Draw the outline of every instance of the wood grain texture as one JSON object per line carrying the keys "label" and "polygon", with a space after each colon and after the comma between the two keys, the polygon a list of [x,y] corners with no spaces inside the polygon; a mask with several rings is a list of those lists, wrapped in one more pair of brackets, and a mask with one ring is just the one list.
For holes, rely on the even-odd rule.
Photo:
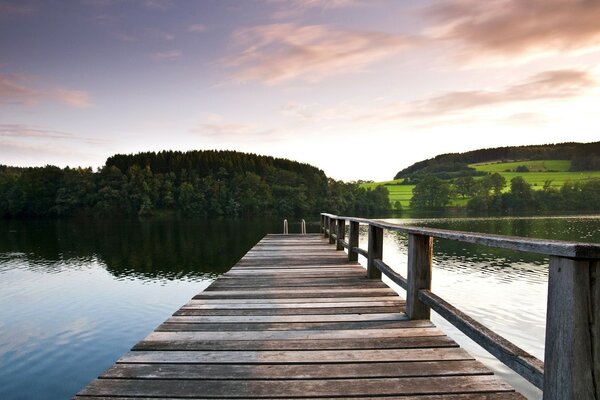
{"label": "wood grain texture", "polygon": [[[493,376],[490,370],[477,361],[427,319],[409,320],[403,310],[405,301],[381,281],[367,279],[364,268],[341,251],[335,251],[336,237],[343,238],[345,234],[337,229],[337,219],[323,217],[324,230],[333,244],[321,235],[268,235],[243,257],[233,268],[188,302],[75,397],[79,399],[147,399],[251,398],[274,399],[342,398],[424,400],[506,400],[523,399],[510,386]],[[357,229],[352,233],[352,224],[348,246],[358,247]]]}
{"label": "wood grain texture", "polygon": [[433,250],[433,237],[414,234],[409,234],[408,239],[408,256],[407,279],[407,286],[406,290],[407,298],[406,312],[410,319],[430,319],[430,310],[429,306],[421,301],[418,296],[419,290],[423,289],[427,290],[431,289],[432,258]]}
{"label": "wood grain texture", "polygon": [[600,262],[556,257],[551,257],[550,261],[545,356],[544,398],[552,400],[563,399],[600,399],[600,321]]}
{"label": "wood grain texture", "polygon": [[340,216],[324,213],[324,215],[356,222],[398,232],[421,235],[470,243],[479,244],[487,246],[547,255],[584,259],[600,259],[600,245],[592,243],[584,243],[572,242],[544,239],[539,239],[480,233],[449,230],[433,228],[410,226],[377,220],[373,220],[362,218]]}

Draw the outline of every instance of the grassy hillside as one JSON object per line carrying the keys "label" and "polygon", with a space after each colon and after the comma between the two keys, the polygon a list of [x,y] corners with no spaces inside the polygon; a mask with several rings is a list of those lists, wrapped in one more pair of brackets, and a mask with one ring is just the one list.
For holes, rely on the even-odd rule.
{"label": "grassy hillside", "polygon": [[[493,173],[497,172],[505,178],[507,183],[506,189],[508,189],[511,181],[514,177],[521,176],[536,190],[541,190],[546,181],[550,180],[553,187],[560,187],[567,181],[582,181],[595,178],[600,178],[600,171],[579,171],[573,172],[569,171],[572,162],[568,160],[534,160],[528,161],[494,162],[471,164],[468,165],[478,171],[489,173]],[[404,209],[409,208],[412,195],[412,191],[415,185],[402,185],[403,178],[389,181],[369,183],[362,184],[361,186],[367,188],[373,188],[379,185],[383,185],[389,190],[389,198],[392,205],[398,200]],[[451,199],[451,205],[456,206],[465,205],[468,199],[458,196]],[[530,172],[516,172],[516,169],[524,165]],[[475,179],[481,179],[481,177],[475,177]]]}

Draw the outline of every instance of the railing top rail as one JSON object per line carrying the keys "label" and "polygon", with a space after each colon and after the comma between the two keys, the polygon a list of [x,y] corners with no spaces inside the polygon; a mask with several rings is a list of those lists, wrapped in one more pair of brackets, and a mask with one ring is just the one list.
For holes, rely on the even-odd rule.
{"label": "railing top rail", "polygon": [[576,242],[508,236],[492,234],[472,232],[457,231],[442,229],[413,226],[409,226],[377,220],[336,215],[327,213],[321,213],[321,215],[331,218],[340,219],[376,226],[385,229],[406,233],[424,235],[439,238],[484,245],[494,247],[561,257],[589,259],[600,259],[600,244],[580,242]]}

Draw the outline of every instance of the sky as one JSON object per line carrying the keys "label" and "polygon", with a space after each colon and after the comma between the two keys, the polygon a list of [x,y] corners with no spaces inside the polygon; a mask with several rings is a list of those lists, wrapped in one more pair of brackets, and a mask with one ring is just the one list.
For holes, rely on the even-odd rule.
{"label": "sky", "polygon": [[332,178],[346,180],[387,180],[412,163],[444,153],[500,146],[600,140],[600,0],[449,0],[445,1],[373,0],[212,0],[196,1],[156,0],[0,1],[0,164],[23,166],[102,166],[109,155],[144,151],[226,149],[287,158],[316,165]]}

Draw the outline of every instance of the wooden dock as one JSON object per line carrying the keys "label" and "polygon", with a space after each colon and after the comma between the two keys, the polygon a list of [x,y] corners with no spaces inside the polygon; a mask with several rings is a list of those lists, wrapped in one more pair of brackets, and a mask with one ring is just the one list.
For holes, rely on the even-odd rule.
{"label": "wooden dock", "polygon": [[496,377],[428,320],[409,320],[404,313],[404,301],[382,281],[365,278],[365,269],[319,235],[267,235],[231,269],[180,309],[99,377],[77,394],[76,399],[183,398],[365,398],[417,400],[523,399],[511,386]]}

